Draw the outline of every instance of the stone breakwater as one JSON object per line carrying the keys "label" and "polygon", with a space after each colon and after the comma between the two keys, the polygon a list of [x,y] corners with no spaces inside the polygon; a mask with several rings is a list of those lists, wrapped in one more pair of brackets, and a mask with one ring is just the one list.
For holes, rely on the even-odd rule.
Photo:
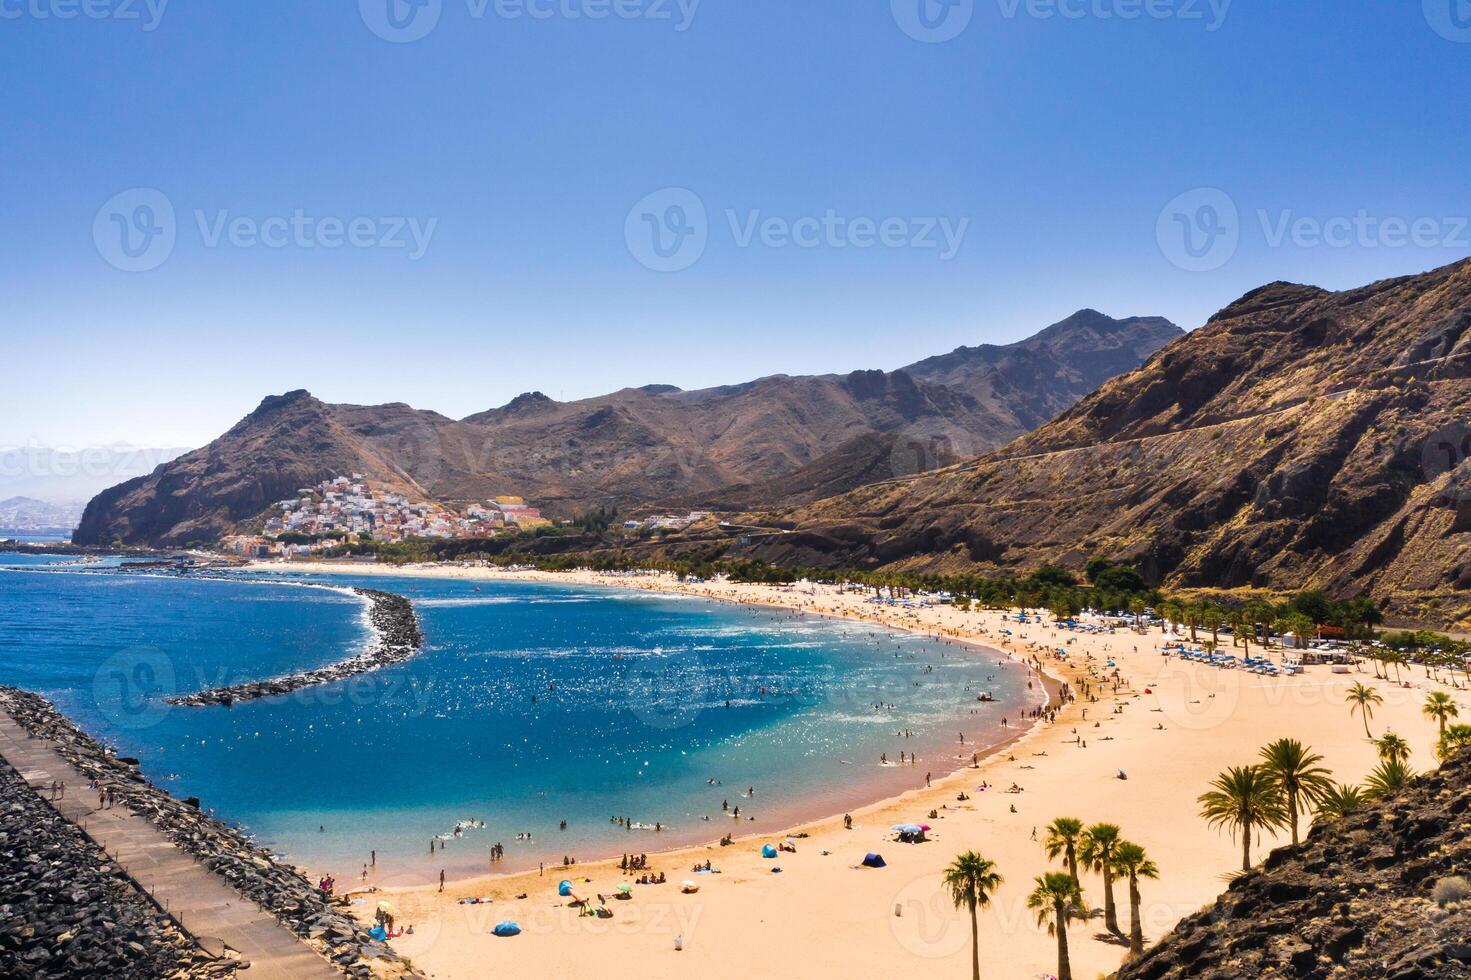
{"label": "stone breakwater", "polygon": [[44,978],[87,980],[102,977],[202,978],[234,976],[235,961],[217,959],[206,953],[120,871],[99,847],[34,791],[13,767],[0,760],[0,912],[0,976],[24,980]]}
{"label": "stone breakwater", "polygon": [[192,707],[227,705],[289,694],[302,689],[346,679],[406,661],[417,653],[423,641],[417,618],[409,600],[396,594],[354,587],[354,593],[367,599],[369,603],[368,617],[376,638],[367,650],[354,657],[319,669],[296,673],[264,681],[252,682],[169,698],[169,704]]}
{"label": "stone breakwater", "polygon": [[[112,790],[118,802],[152,822],[178,845],[245,897],[267,912],[351,978],[366,980],[370,978],[417,978],[422,976],[385,943],[374,940],[343,906],[338,906],[297,872],[239,831],[201,812],[197,801],[180,801],[148,782],[132,762],[121,759],[66,719],[45,698],[13,688],[0,687],[0,709],[9,713],[20,726],[36,736],[50,740],[57,751],[98,787]],[[95,975],[133,976],[125,973]]]}

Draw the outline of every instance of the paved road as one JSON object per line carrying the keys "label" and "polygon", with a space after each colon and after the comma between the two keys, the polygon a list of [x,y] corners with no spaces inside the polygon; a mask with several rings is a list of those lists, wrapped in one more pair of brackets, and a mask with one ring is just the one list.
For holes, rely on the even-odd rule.
{"label": "paved road", "polygon": [[51,801],[62,815],[82,827],[141,887],[153,895],[205,949],[219,954],[222,944],[236,951],[251,966],[239,974],[245,980],[342,980],[343,975],[273,918],[176,845],[153,824],[122,805],[98,811],[96,794],[88,790],[86,777],[68,763],[47,740],[33,739],[5,712],[0,709],[0,754],[39,793],[48,799],[53,781],[66,783],[66,797]]}

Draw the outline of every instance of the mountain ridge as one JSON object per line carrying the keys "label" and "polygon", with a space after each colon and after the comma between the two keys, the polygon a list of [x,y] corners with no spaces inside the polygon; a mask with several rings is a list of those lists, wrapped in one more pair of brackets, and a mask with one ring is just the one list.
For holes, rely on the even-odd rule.
{"label": "mountain ridge", "polygon": [[[1101,346],[1125,358],[1183,335],[1183,331],[1156,318],[1117,321],[1081,312],[1058,324],[1036,350],[1011,344],[992,362],[974,364],[961,385],[925,381],[905,369],[808,376],[772,375],[741,384],[688,392],[666,385],[626,388],[595,398],[559,403],[539,392],[526,392],[504,405],[457,420],[399,403],[376,406],[328,405],[301,388],[268,398],[212,444],[98,495],[88,506],[75,539],[79,544],[208,542],[260,515],[270,505],[323,478],[357,472],[376,483],[425,499],[459,505],[503,493],[533,498],[551,513],[565,516],[596,506],[640,507],[676,502],[693,506],[730,496],[726,488],[777,488],[787,477],[826,493],[848,489],[881,462],[831,465],[833,453],[873,451],[873,433],[927,446],[937,440],[952,447],[936,455],[949,461],[1002,445],[1022,433],[1036,413],[1066,406],[1085,394]],[[1006,365],[1025,360],[1034,390],[1019,390]],[[821,474],[799,475],[822,460]]]}
{"label": "mountain ridge", "polygon": [[1372,595],[1411,616],[1451,621],[1471,610],[1471,474],[1471,317],[1471,260],[1339,292],[1278,282],[1247,293],[1179,343],[1166,347],[1133,372],[1114,378],[1048,423],[991,455],[776,513],[798,533],[748,548],[750,555],[781,563],[1022,574],[1048,563],[1080,568],[1092,556],[1134,563],[1155,583],[1178,587],[1325,588],[1344,595]]}

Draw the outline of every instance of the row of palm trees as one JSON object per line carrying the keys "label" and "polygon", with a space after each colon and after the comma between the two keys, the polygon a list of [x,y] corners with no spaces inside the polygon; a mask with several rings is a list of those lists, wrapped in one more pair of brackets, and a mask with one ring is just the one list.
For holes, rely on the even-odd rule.
{"label": "row of palm trees", "polygon": [[[1085,827],[1083,820],[1060,816],[1049,825],[1042,845],[1050,861],[1062,860],[1065,870],[1039,875],[1026,902],[1038,921],[1057,940],[1058,980],[1072,980],[1066,927],[1073,919],[1086,919],[1090,914],[1085,905],[1079,872],[1081,868],[1102,875],[1105,895],[1105,927],[1112,932],[1120,933],[1113,885],[1122,879],[1128,882],[1130,910],[1129,946],[1132,954],[1143,953],[1140,880],[1158,878],[1159,870],[1142,846],[1125,839],[1116,824],[1098,823]],[[974,852],[960,854],[944,873],[944,884],[957,909],[966,909],[971,917],[973,978],[980,979],[978,910],[989,905],[992,897],[1004,880],[993,862]]]}
{"label": "row of palm trees", "polygon": [[[1261,748],[1258,762],[1221,772],[1200,799],[1202,817],[1212,826],[1241,835],[1243,871],[1250,871],[1252,834],[1265,830],[1288,829],[1294,845],[1299,844],[1302,824],[1309,814],[1331,820],[1399,790],[1416,775],[1407,762],[1412,750],[1405,739],[1390,730],[1374,741],[1381,761],[1362,786],[1335,782],[1319,755],[1295,739],[1282,738]],[[1118,825],[1107,823],[1086,824],[1075,817],[1059,817],[1048,825],[1042,845],[1049,860],[1062,862],[1065,870],[1037,876],[1026,904],[1057,941],[1058,980],[1072,980],[1067,935],[1069,921],[1087,918],[1080,875],[1081,869],[1102,875],[1106,929],[1120,934],[1114,888],[1118,880],[1128,880],[1130,911],[1129,945],[1132,956],[1143,952],[1140,880],[1159,878],[1159,870],[1142,846],[1124,839]],[[974,852],[960,854],[945,872],[944,884],[957,908],[968,910],[971,918],[973,978],[980,979],[978,915],[1005,881],[993,862]],[[1456,704],[1445,692],[1431,692],[1421,712],[1440,727],[1438,754],[1442,760],[1471,745],[1471,725],[1450,723],[1460,715]],[[1352,713],[1362,714],[1367,736],[1374,706],[1384,703],[1377,691],[1356,683],[1347,696]]]}
{"label": "row of palm trees", "polygon": [[1258,763],[1229,769],[1215,777],[1210,790],[1200,796],[1201,816],[1213,827],[1227,829],[1242,840],[1242,871],[1250,871],[1252,835],[1265,830],[1289,829],[1294,846],[1300,842],[1300,823],[1311,812],[1322,818],[1336,818],[1397,791],[1417,775],[1409,765],[1410,745],[1396,733],[1388,732],[1375,742],[1381,762],[1367,777],[1364,786],[1336,783],[1320,756],[1295,739],[1280,739],[1262,748]]}

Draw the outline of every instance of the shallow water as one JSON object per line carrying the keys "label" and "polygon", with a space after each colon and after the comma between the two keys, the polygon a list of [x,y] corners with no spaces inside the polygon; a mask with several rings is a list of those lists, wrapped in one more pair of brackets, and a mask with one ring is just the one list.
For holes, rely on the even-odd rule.
{"label": "shallow water", "polygon": [[[947,772],[1007,734],[999,722],[1042,694],[1029,689],[1026,670],[994,654],[873,626],[636,591],[553,585],[348,577],[211,580],[64,566],[0,555],[0,681],[51,695],[79,724],[142,761],[148,775],[177,795],[194,796],[285,854],[318,868],[351,875],[375,848],[381,879],[398,873],[406,881],[486,871],[489,844],[506,844],[507,869],[713,840],[725,833],[775,832],[799,819],[837,812],[923,784],[925,771]],[[370,636],[360,600],[343,591],[348,584],[387,589],[410,597],[423,623],[427,648],[411,662],[346,682],[229,708],[170,708],[166,696],[328,664],[357,652]],[[430,859],[428,842],[465,819],[484,820]],[[880,754],[902,751],[919,753],[918,767],[879,766]],[[615,815],[665,830],[628,830],[609,821]],[[741,821],[724,814],[721,802],[741,807]],[[984,690],[998,702],[976,703]]]}

